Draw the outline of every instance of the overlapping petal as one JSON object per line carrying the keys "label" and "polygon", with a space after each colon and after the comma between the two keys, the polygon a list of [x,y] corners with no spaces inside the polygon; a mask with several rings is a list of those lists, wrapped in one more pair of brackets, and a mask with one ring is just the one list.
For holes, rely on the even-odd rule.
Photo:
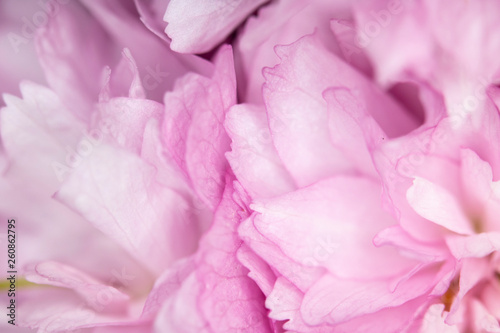
{"label": "overlapping petal", "polygon": [[220,43],[231,33],[234,28],[257,8],[269,0],[238,0],[234,1],[220,0],[203,1],[193,0],[171,0],[165,13],[164,19],[168,24],[165,31],[172,40],[171,48],[177,52],[190,53],[201,53],[208,52]]}

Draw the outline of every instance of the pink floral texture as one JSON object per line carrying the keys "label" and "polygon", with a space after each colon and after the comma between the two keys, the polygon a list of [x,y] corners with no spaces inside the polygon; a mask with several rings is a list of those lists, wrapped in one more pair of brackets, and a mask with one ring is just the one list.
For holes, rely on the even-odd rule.
{"label": "pink floral texture", "polygon": [[[9,0],[0,1],[2,10],[0,66],[4,107],[0,111],[1,163],[0,216],[5,222],[1,247],[7,249],[7,220],[16,219],[16,297],[11,297],[2,283],[2,308],[16,300],[15,328],[5,320],[0,323],[2,332],[255,332],[500,332],[500,304],[500,147],[500,64],[499,3],[493,0],[457,1],[271,1],[53,0],[29,5]],[[1,266],[3,278],[9,277],[5,259]]]}

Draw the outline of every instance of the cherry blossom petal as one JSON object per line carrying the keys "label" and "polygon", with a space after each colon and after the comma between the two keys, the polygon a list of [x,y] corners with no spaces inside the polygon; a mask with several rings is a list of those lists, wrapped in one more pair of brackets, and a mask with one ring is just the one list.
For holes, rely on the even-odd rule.
{"label": "cherry blossom petal", "polygon": [[[337,276],[342,278],[373,279],[392,275],[409,269],[416,262],[399,256],[399,254],[390,247],[376,248],[371,241],[378,232],[394,223],[393,219],[379,207],[378,199],[380,195],[376,183],[361,178],[347,177],[336,177],[319,182],[311,186],[268,201],[261,204],[255,204],[251,207],[259,213],[254,220],[256,228],[278,246],[288,256],[304,266],[324,267]],[[363,202],[363,209],[359,209],[358,202]],[[358,265],[349,265],[354,261]]]}
{"label": "cherry blossom petal", "polygon": [[150,32],[140,20],[140,16],[133,2],[117,0],[82,0],[83,5],[93,14],[120,49],[129,48],[137,63],[141,79],[146,90],[148,98],[159,102],[163,100],[165,92],[172,89],[176,80],[191,71],[207,75],[212,72],[212,65],[203,59],[192,55],[181,55],[171,51],[169,45]]}
{"label": "cherry blossom petal", "polygon": [[172,50],[183,53],[201,53],[208,52],[221,42],[231,33],[234,28],[257,8],[269,0],[238,0],[229,2],[225,0],[199,1],[198,0],[171,0],[168,5],[164,18],[168,24],[165,30],[166,34],[172,39]]}
{"label": "cherry blossom petal", "polygon": [[500,232],[487,232],[489,233],[484,233],[467,236],[455,235],[446,237],[446,242],[452,254],[458,259],[472,257],[482,257],[500,249]]}
{"label": "cherry blossom petal", "polygon": [[318,324],[322,322],[337,324],[364,314],[370,314],[382,309],[401,305],[408,301],[430,292],[435,284],[448,272],[449,267],[444,266],[440,269],[435,266],[421,271],[410,279],[401,283],[394,292],[388,293],[387,281],[377,280],[363,282],[351,280],[340,279],[328,274],[315,284],[305,295],[301,307],[301,313],[306,323],[313,324]]}
{"label": "cherry blossom petal", "polygon": [[461,160],[462,164],[461,169],[461,179],[469,207],[468,208],[474,211],[478,214],[482,210],[482,206],[490,197],[492,190],[491,188],[493,176],[491,166],[487,163],[480,159],[478,155],[473,151],[469,149],[465,149],[461,151]]}
{"label": "cherry blossom petal", "polygon": [[[118,50],[95,18],[91,16],[79,2],[71,2],[66,4],[52,7],[54,12],[50,13],[48,23],[38,30],[36,40],[37,51],[48,82],[60,97],[65,105],[81,119],[88,120],[93,106],[97,99],[100,88],[102,72],[105,66],[114,64],[118,57]],[[80,26],[85,26],[89,29],[82,30]]]}
{"label": "cherry blossom petal", "polygon": [[429,307],[423,319],[423,323],[419,331],[419,332],[424,333],[429,333],[437,331],[445,333],[459,333],[460,331],[458,327],[454,325],[450,325],[445,322],[444,308],[444,304],[434,304]]}
{"label": "cherry blossom petal", "polygon": [[32,272],[26,272],[26,279],[31,282],[39,284],[44,284],[71,289],[75,291],[87,304],[95,310],[102,311],[103,309],[109,312],[115,312],[119,313],[125,311],[128,303],[129,297],[125,294],[114,288],[103,284],[82,272],[72,267],[56,262],[44,262],[36,265]]}
{"label": "cherry blossom petal", "polygon": [[170,154],[180,167],[191,180],[194,188],[207,205],[214,210],[220,201],[224,187],[224,174],[228,164],[223,154],[229,150],[230,141],[223,126],[226,113],[236,102],[236,96],[234,70],[231,47],[224,47],[220,52],[216,61],[216,71],[212,79],[194,75],[188,75],[178,82],[174,91],[165,95],[165,101],[166,111],[163,130],[164,141]]}
{"label": "cherry blossom petal", "polygon": [[[197,241],[196,221],[191,220],[186,200],[174,191],[155,182],[155,169],[132,154],[104,145],[96,147],[92,152],[68,178],[62,186],[56,197],[61,201],[81,214],[97,228],[119,243],[136,258],[153,272],[159,273],[176,259],[189,254],[195,249]],[[179,240],[178,234],[186,236]]]}

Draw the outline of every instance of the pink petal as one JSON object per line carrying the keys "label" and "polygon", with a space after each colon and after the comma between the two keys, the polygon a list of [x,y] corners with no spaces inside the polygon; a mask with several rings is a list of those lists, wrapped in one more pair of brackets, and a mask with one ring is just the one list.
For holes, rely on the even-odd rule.
{"label": "pink petal", "polygon": [[491,253],[500,249],[500,232],[489,232],[487,233],[475,234],[468,236],[455,235],[446,237],[446,242],[452,254],[458,259],[472,257],[484,257]]}
{"label": "pink petal", "polygon": [[93,143],[97,145],[104,141],[113,142],[113,143],[135,153],[139,153],[143,145],[143,137],[146,124],[153,119],[159,120],[163,110],[163,105],[153,101],[119,97],[98,104],[98,111],[93,118],[93,128],[90,132],[89,140],[94,139]]}
{"label": "pink petal", "polygon": [[95,310],[100,311],[121,313],[125,312],[129,300],[129,296],[110,286],[105,285],[84,273],[72,267],[56,262],[45,262],[37,264],[32,272],[27,272],[25,276],[28,281],[39,284],[45,284],[53,286],[66,288],[74,290],[79,296],[83,298],[86,303]]}
{"label": "pink petal", "polygon": [[[117,50],[106,33],[96,20],[85,9],[81,4],[74,2],[62,5],[58,4],[53,7],[56,11],[51,13],[47,24],[39,29],[36,39],[37,51],[48,82],[61,98],[64,104],[80,118],[87,120],[92,110],[93,104],[97,99],[100,87],[101,74],[105,66],[113,64],[116,60]],[[80,26],[85,26],[89,29],[82,30]]]}
{"label": "pink petal", "polygon": [[211,332],[207,318],[204,318],[198,303],[198,298],[203,289],[203,285],[197,279],[194,273],[183,280],[179,289],[174,292],[168,299],[164,301],[160,310],[156,317],[154,325],[155,331],[162,332],[170,332],[189,333],[194,332],[207,333]]}
{"label": "pink petal", "polygon": [[102,314],[94,310],[78,296],[74,292],[60,288],[51,288],[50,292],[41,288],[35,288],[30,290],[28,298],[24,299],[19,305],[18,311],[25,314],[17,319],[19,327],[28,327],[39,331],[54,332],[68,331],[88,327],[94,327],[100,325],[127,321],[130,320],[127,314]]}
{"label": "pink petal", "polygon": [[303,291],[307,290],[312,284],[324,274],[325,269],[321,267],[317,267],[305,266],[289,257],[275,242],[267,237],[256,228],[255,221],[259,214],[255,213],[252,216],[242,222],[238,230],[241,239],[260,257],[272,267],[276,275],[282,275],[291,282],[298,288]]}
{"label": "pink petal", "polygon": [[285,325],[288,329],[292,328],[296,330],[298,326],[303,326],[300,328],[305,329],[304,324],[300,317],[299,310],[303,297],[303,293],[299,290],[291,283],[286,279],[282,277],[279,277],[273,287],[272,291],[266,299],[266,307],[270,309],[269,317],[278,321],[287,321]]}
{"label": "pink petal", "polygon": [[[14,216],[24,222],[18,226],[26,245],[20,248],[19,266],[29,263],[51,260],[55,258],[59,261],[73,266],[101,279],[107,279],[116,268],[127,267],[127,270],[138,271],[144,269],[115,243],[94,228],[80,216],[52,198],[53,194],[59,189],[62,180],[76,168],[76,150],[80,151],[79,139],[86,131],[81,122],[63,106],[55,94],[48,89],[27,82],[20,85],[24,95],[24,100],[10,96],[4,96],[9,105],[0,111],[2,140],[8,155],[8,167],[0,179],[0,196],[4,199],[0,200],[0,214],[6,218]],[[143,274],[137,274],[139,283],[149,283],[150,276],[145,278]],[[92,239],[92,246],[89,247],[88,239]],[[54,166],[60,167],[62,174]],[[26,204],[32,208],[26,210]]]}
{"label": "pink petal", "polygon": [[436,332],[451,333],[460,333],[459,327],[445,323],[444,304],[435,304],[430,306],[428,310],[425,314],[423,320],[423,324],[421,327],[419,332],[424,333],[432,333]]}
{"label": "pink petal", "polygon": [[[390,137],[405,133],[415,125],[414,121],[396,104],[388,98],[363,76],[354,70],[324,48],[314,36],[307,36],[290,45],[275,48],[282,62],[273,68],[265,70],[266,83],[263,92],[268,113],[270,130],[279,155],[299,186],[304,186],[333,174],[350,170],[352,164],[347,162],[340,151],[329,142],[329,132],[326,126],[328,114],[322,94],[324,90],[330,87],[343,88],[357,95],[358,99],[366,100],[367,110],[380,124]],[[385,116],[384,112],[391,113],[391,118]]]}
{"label": "pink petal", "polygon": [[365,281],[345,280],[329,275],[325,276],[306,292],[301,308],[301,313],[306,323],[313,325],[325,322],[332,324],[338,324],[361,315],[373,313],[382,309],[401,305],[408,301],[429,293],[433,287],[449,270],[449,266],[444,266],[440,269],[435,265],[421,271],[408,280],[401,283],[395,291],[390,294],[389,290],[388,281],[381,280]]}
{"label": "pink petal", "polygon": [[141,20],[147,28],[151,31],[157,36],[163,39],[167,42],[170,42],[164,32],[167,24],[163,19],[164,14],[170,1],[168,0],[134,0],[135,4],[140,15]]}
{"label": "pink petal", "polygon": [[271,197],[285,193],[294,190],[295,186],[287,171],[283,166],[272,143],[272,139],[270,134],[265,111],[263,108],[251,105],[240,104],[231,108],[226,117],[225,126],[232,141],[231,146],[231,151],[226,154],[228,160],[234,173],[250,195],[255,198],[264,197]]}
{"label": "pink petal", "polygon": [[[380,191],[376,183],[361,178],[349,177],[337,177],[318,182],[311,186],[268,201],[262,204],[255,204],[251,207],[258,213],[254,221],[257,230],[278,246],[291,259],[307,267],[324,267],[340,278],[372,279],[390,276],[410,269],[416,262],[400,256],[398,252],[389,247],[376,248],[372,241],[375,235],[383,229],[395,223],[391,216],[382,210],[379,203]],[[358,202],[363,202],[363,210],[358,209]]]}
{"label": "pink petal", "polygon": [[267,296],[271,291],[276,281],[276,277],[273,271],[269,265],[260,257],[255,253],[246,245],[242,243],[242,246],[238,249],[237,254],[237,259],[243,266],[249,270],[248,276],[256,282],[262,292]]}
{"label": "pink petal", "polygon": [[372,77],[373,70],[368,58],[364,52],[362,44],[360,45],[356,35],[356,28],[353,21],[335,19],[331,21],[331,28],[337,40],[343,56],[347,62],[358,69],[369,77]]}
{"label": "pink petal", "polygon": [[128,49],[124,49],[122,52],[122,56],[120,61],[112,70],[107,66],[104,71],[105,74],[104,85],[101,90],[99,96],[99,101],[107,101],[112,97],[127,97],[145,99],[146,93],[142,84],[139,72],[135,60]]}
{"label": "pink petal", "polygon": [[150,32],[141,21],[133,2],[117,0],[83,0],[82,2],[100,23],[111,37],[114,42],[120,49],[128,48],[136,60],[143,85],[147,92],[147,98],[162,102],[165,92],[173,88],[175,80],[191,71],[206,74],[211,73],[212,67],[206,60],[192,55],[181,55],[171,51],[168,44]]}
{"label": "pink petal", "polygon": [[471,325],[476,332],[481,332],[496,333],[500,332],[500,325],[498,321],[495,317],[491,315],[481,302],[473,298],[470,303],[470,316],[472,317],[472,321]]}
{"label": "pink petal", "polygon": [[469,149],[463,149],[461,152],[461,179],[463,186],[463,190],[467,199],[468,208],[476,214],[480,213],[483,205],[487,202],[490,197],[492,191],[491,187],[493,178],[491,166],[480,158],[475,152]]}
{"label": "pink petal", "polygon": [[[61,180],[54,168],[61,161],[71,164],[67,159],[73,148],[77,146],[79,138],[84,131],[84,124],[80,121],[66,108],[62,105],[61,101],[55,93],[49,89],[29,82],[24,82],[19,86],[23,95],[23,99],[8,95],[4,95],[4,99],[7,105],[0,113],[1,119],[0,123],[3,146],[10,162],[24,169],[31,169],[32,175],[27,174],[27,180],[33,177],[38,181],[45,184],[44,188],[53,193],[58,187]],[[46,165],[50,167],[32,169],[34,159],[40,160],[40,165]]]}
{"label": "pink petal", "polygon": [[412,208],[421,216],[456,233],[468,235],[474,233],[471,223],[466,217],[461,209],[460,205],[451,193],[429,181],[422,178],[415,178],[413,185],[407,192],[407,199]]}
{"label": "pink petal", "polygon": [[18,311],[24,315],[17,318],[18,325],[22,327],[38,328],[39,331],[59,332],[91,327],[112,325],[125,326],[147,326],[144,321],[134,320],[135,312],[131,303],[123,301],[128,300],[128,296],[110,286],[104,285],[83,273],[67,266],[52,262],[47,262],[37,265],[36,270],[29,274],[29,279],[45,284],[57,286],[57,288],[39,286],[19,289],[17,295],[20,301]]}
{"label": "pink petal", "polygon": [[[196,324],[199,332],[210,332],[214,331],[229,332],[240,330],[244,331],[271,332],[264,303],[264,296],[256,284],[248,276],[248,270],[238,262],[236,254],[241,242],[236,232],[237,227],[241,217],[234,212],[239,211],[245,215],[232,197],[237,195],[232,188],[231,181],[228,181],[224,196],[216,211],[214,221],[212,226],[200,243],[200,248],[195,257],[196,265],[194,272],[185,279],[177,294],[165,302],[156,322],[157,326],[164,330],[170,329],[176,332],[192,332]],[[185,329],[183,319],[189,321],[189,327]]]}
{"label": "pink petal", "polygon": [[164,186],[172,189],[183,195],[190,205],[192,214],[200,223],[201,229],[204,230],[211,224],[213,212],[208,208],[194,192],[188,183],[180,174],[176,164],[168,155],[164,153],[164,147],[162,141],[162,136],[159,122],[154,118],[150,118],[145,126],[140,154],[143,160],[156,168],[156,180]]}
{"label": "pink petal", "polygon": [[[500,51],[500,38],[489,32],[498,28],[498,21],[493,13],[499,10],[499,4],[495,1],[476,2],[472,3],[448,1],[438,3],[434,1],[412,2],[383,1],[363,2],[355,11],[358,25],[359,37],[364,43],[376,70],[377,76],[385,86],[397,81],[404,81],[415,76],[430,84],[443,93],[446,103],[448,114],[459,115],[481,110],[484,100],[485,90],[499,75],[500,64],[498,57],[492,56]],[[479,45],[487,45],[486,49]]]}
{"label": "pink petal", "polygon": [[[381,143],[387,136],[375,121],[369,114],[366,105],[354,95],[351,91],[344,89],[337,89],[333,88],[325,91],[323,95],[328,105],[328,115],[330,138],[334,146],[341,150],[346,157],[351,161],[358,171],[363,174],[378,178],[378,175],[373,165],[371,153],[370,152],[376,145]],[[350,144],[345,146],[345,139],[350,136]]]}
{"label": "pink petal", "polygon": [[[369,54],[374,66],[376,77],[381,84],[386,86],[398,80],[404,81],[406,72],[411,70],[431,76],[433,69],[432,47],[427,43],[431,39],[427,16],[424,8],[420,3],[379,0],[381,1],[363,2],[357,3],[354,13],[357,29],[357,36],[356,40],[361,49]],[[411,35],[411,41],[407,38]]]}
{"label": "pink petal", "polygon": [[220,43],[250,14],[268,0],[259,0],[255,1],[247,0],[235,0],[230,3],[220,0],[207,1],[191,0],[171,0],[165,13],[164,20],[169,24],[165,30],[166,34],[172,39],[171,47],[173,51],[184,53],[201,53],[208,52]]}
{"label": "pink petal", "polygon": [[410,236],[401,226],[397,225],[384,229],[375,236],[373,241],[376,246],[383,246],[385,245],[394,246],[400,249],[408,250],[412,256],[424,262],[437,262],[446,260],[449,256],[448,250],[444,244],[431,244],[424,242],[422,242]]}
{"label": "pink petal", "polygon": [[500,222],[497,218],[500,213],[500,181],[490,183],[490,196],[484,204],[482,213],[481,220],[478,220],[482,223],[480,225],[484,231],[491,231],[500,230]]}
{"label": "pink petal", "polygon": [[92,333],[137,333],[152,332],[152,327],[151,323],[124,323],[126,324],[109,325],[103,326],[99,326],[92,329]]}
{"label": "pink petal", "polygon": [[456,207],[456,201],[460,201],[457,213],[461,213],[462,201],[460,181],[459,154],[459,148],[447,123],[443,121],[436,127],[422,128],[407,135],[378,146],[372,153],[374,162],[383,180],[384,187],[383,204],[398,220],[403,229],[416,239],[435,243],[443,241],[443,236],[448,230],[418,214],[407,199],[409,190],[413,185],[414,178],[422,178],[434,184],[453,198]]}
{"label": "pink petal", "polygon": [[233,213],[240,209],[232,199],[234,192],[229,186],[225,191],[223,199],[216,212],[212,229],[207,233],[200,245],[200,249],[197,274],[198,278],[205,288],[199,299],[201,309],[213,329],[224,331],[228,331],[240,329],[245,330],[255,330],[261,332],[270,332],[266,311],[263,305],[263,294],[254,282],[247,275],[249,271],[238,262],[236,253],[241,243],[236,231],[241,218]]}
{"label": "pink petal", "polygon": [[275,319],[285,321],[284,328],[290,331],[299,332],[330,333],[328,332],[351,333],[390,332],[399,332],[412,331],[408,329],[410,325],[417,322],[422,310],[426,305],[426,301],[423,297],[407,302],[401,306],[386,308],[374,313],[354,318],[348,321],[336,324],[330,324],[326,321],[317,325],[311,326],[303,321],[300,311],[300,305],[303,299],[303,294],[299,291],[285,279],[279,278],[275,285],[272,294],[266,299],[266,306],[271,309],[270,317]]}
{"label": "pink petal", "polygon": [[176,262],[157,279],[153,288],[149,293],[148,297],[144,306],[141,318],[147,318],[154,317],[160,309],[165,301],[170,298],[176,293],[177,293],[184,281],[195,269],[195,264],[192,257],[186,258]]}
{"label": "pink petal", "polygon": [[235,43],[235,55],[240,75],[243,79],[238,82],[238,91],[243,101],[263,104],[262,87],[264,80],[262,73],[262,68],[275,66],[280,60],[273,50],[276,45],[289,45],[304,36],[316,32],[316,35],[328,49],[340,52],[338,44],[332,34],[329,23],[332,18],[346,18],[350,16],[351,1],[347,0],[330,1],[326,0],[314,0],[305,2],[301,1],[273,1],[259,9],[257,15],[249,17],[245,25],[238,33],[238,37]]}
{"label": "pink petal", "polygon": [[459,308],[465,305],[464,298],[469,291],[481,282],[484,278],[490,274],[490,268],[488,264],[488,261],[483,258],[475,259],[477,258],[467,258],[462,261],[462,267],[460,271],[459,290],[454,299],[450,309],[449,314],[445,321],[449,325],[463,323],[467,320],[463,317],[463,313],[459,312]]}
{"label": "pink petal", "polygon": [[500,292],[497,281],[493,280],[484,287],[480,296],[480,300],[490,313],[496,318],[500,318]]}
{"label": "pink petal", "polygon": [[153,272],[160,273],[175,260],[191,253],[195,249],[198,236],[196,221],[191,220],[188,203],[182,196],[156,182],[154,168],[130,153],[104,145],[94,147],[91,155],[87,156],[80,165],[68,178],[62,186],[56,197],[61,201],[81,214],[97,228],[116,241]]}
{"label": "pink petal", "polygon": [[412,332],[410,326],[420,320],[422,310],[427,306],[428,301],[425,297],[421,297],[414,300],[409,301],[399,306],[385,308],[377,312],[361,316],[335,326],[335,332],[344,333],[369,333],[374,331],[381,332]]}
{"label": "pink petal", "polygon": [[[500,10],[500,4],[495,1],[488,1],[477,3],[459,3],[450,0],[440,3],[433,2],[427,0],[425,3],[431,19],[431,25],[436,43],[455,58],[462,68],[466,68],[470,73],[472,77],[479,78],[484,75],[499,74],[500,64],[500,60],[494,54],[500,50],[500,39],[498,35],[488,33],[493,30],[498,29],[499,23],[494,13]],[[469,24],[474,24],[474,29],[467,29]],[[457,43],[457,36],[461,36]],[[477,59],[483,59],[479,63]],[[481,52],[478,48],[482,48]]]}

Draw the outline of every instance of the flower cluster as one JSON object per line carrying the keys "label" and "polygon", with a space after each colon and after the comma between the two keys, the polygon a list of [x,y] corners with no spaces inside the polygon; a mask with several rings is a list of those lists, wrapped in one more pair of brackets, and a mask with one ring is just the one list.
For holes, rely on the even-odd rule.
{"label": "flower cluster", "polygon": [[[3,94],[0,113],[0,218],[6,222],[15,217],[17,242],[16,328],[4,319],[0,325],[2,332],[150,332],[169,333],[298,332],[303,333],[500,332],[500,2],[496,0],[231,0],[46,0],[34,1],[0,0],[0,90]],[[7,260],[1,260],[2,278],[9,278]],[[2,309],[10,304],[2,282]],[[7,249],[7,226],[1,232],[3,250]]]}

